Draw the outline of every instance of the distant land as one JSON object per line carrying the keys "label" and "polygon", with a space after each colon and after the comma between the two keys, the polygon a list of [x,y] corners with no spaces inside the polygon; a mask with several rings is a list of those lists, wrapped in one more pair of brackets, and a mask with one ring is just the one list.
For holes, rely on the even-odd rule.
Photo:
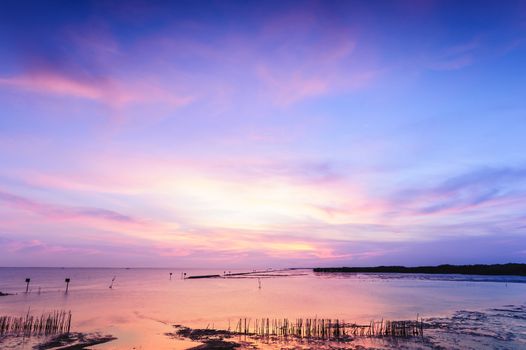
{"label": "distant land", "polygon": [[526,276],[526,264],[518,263],[510,263],[506,264],[499,264],[485,265],[481,264],[473,265],[450,265],[428,266],[409,267],[401,266],[388,266],[366,267],[343,267],[321,268],[314,268],[313,272],[334,273],[410,273],[433,274],[454,274],[477,275],[511,275]]}

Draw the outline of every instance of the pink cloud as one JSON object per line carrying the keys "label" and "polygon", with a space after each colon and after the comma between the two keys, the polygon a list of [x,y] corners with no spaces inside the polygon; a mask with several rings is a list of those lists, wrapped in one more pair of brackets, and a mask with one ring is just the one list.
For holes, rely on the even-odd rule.
{"label": "pink cloud", "polygon": [[30,240],[9,240],[2,242],[2,247],[4,251],[13,254],[19,254],[24,253],[44,255],[57,254],[71,254],[96,255],[101,254],[99,250],[91,248],[83,248],[61,245],[49,244],[36,239]]}
{"label": "pink cloud", "polygon": [[[151,65],[144,64],[154,58],[153,66],[163,71],[168,76],[176,76],[173,80],[182,81],[185,86],[201,97],[206,96],[206,101],[232,107],[233,103],[250,96],[252,103],[267,104],[283,107],[311,98],[335,92],[344,92],[369,86],[381,72],[370,57],[364,58],[361,52],[355,52],[358,45],[358,30],[349,24],[323,20],[306,10],[296,10],[267,18],[251,33],[225,32],[212,42],[175,34],[189,29],[182,24],[177,23],[138,41],[133,50],[141,62],[151,70]],[[194,70],[193,66],[186,70],[177,63],[192,60],[201,63],[201,70]],[[206,33],[214,29],[199,23],[196,30]],[[154,51],[158,53],[155,58],[147,57],[142,53]],[[247,94],[246,86],[252,86],[251,94]],[[360,42],[363,51],[366,42]]]}
{"label": "pink cloud", "polygon": [[15,75],[0,77],[0,87],[9,88],[45,95],[82,99],[97,102],[114,109],[121,110],[132,105],[145,104],[163,104],[169,107],[174,108],[186,105],[194,101],[195,97],[189,94],[179,86],[160,83],[164,76],[158,72],[147,72],[143,69],[136,69],[134,73],[124,68],[130,66],[132,59],[123,53],[121,45],[108,22],[100,19],[91,19],[86,22],[61,27],[59,33],[65,49],[53,60],[46,60],[45,55],[36,55],[31,52],[23,52],[20,59],[21,72]]}
{"label": "pink cloud", "polygon": [[136,220],[128,216],[109,210],[94,208],[69,207],[46,204],[27,199],[7,192],[0,191],[0,201],[4,202],[13,207],[33,212],[53,218],[66,219],[87,217],[110,221],[127,222],[131,223],[136,222]]}
{"label": "pink cloud", "polygon": [[81,83],[58,75],[48,74],[40,74],[36,75],[30,75],[6,78],[0,78],[0,85],[22,89],[42,93],[49,93],[59,95],[68,95],[70,96],[96,100],[103,98],[102,89],[90,84]]}
{"label": "pink cloud", "polygon": [[0,78],[0,86],[28,91],[37,93],[85,99],[99,102],[114,108],[121,108],[131,104],[152,103],[157,102],[164,103],[173,107],[178,107],[191,103],[194,97],[176,95],[156,84],[148,83],[147,81],[133,82],[116,81],[115,79],[107,79],[100,81],[86,81],[72,78],[60,73],[51,71],[43,71],[38,73],[30,73],[12,77],[5,78]]}
{"label": "pink cloud", "polygon": [[275,103],[279,105],[288,105],[306,98],[321,95],[327,92],[329,87],[329,82],[321,78],[315,77],[310,78],[297,73],[291,75],[287,77],[281,74],[270,72],[267,67],[261,67],[257,69],[258,75],[262,81],[266,84],[268,89],[273,92]]}

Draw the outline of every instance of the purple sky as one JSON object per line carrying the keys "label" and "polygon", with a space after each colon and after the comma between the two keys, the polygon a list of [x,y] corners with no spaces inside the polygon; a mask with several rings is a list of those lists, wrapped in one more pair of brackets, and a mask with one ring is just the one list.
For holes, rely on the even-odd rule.
{"label": "purple sky", "polygon": [[0,266],[114,266],[233,267],[526,262],[526,3],[522,1],[214,1],[2,1],[0,8]]}

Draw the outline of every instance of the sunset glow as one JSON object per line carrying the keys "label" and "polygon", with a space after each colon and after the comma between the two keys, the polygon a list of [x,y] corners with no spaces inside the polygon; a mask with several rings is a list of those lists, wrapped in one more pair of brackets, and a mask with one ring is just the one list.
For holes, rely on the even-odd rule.
{"label": "sunset glow", "polygon": [[216,2],[200,7],[201,2],[109,1],[41,1],[28,6],[23,0],[0,2],[0,258],[0,266],[101,266],[254,267],[523,262],[526,257],[526,8],[522,1],[489,2],[484,6],[467,1],[407,1],[332,1],[318,2],[274,1]]}

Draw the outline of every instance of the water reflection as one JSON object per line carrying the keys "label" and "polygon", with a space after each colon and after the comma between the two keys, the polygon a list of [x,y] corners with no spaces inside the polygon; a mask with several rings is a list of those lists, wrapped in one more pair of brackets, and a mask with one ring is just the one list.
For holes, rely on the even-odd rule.
{"label": "water reflection", "polygon": [[[173,342],[164,335],[174,323],[197,328],[213,327],[228,327],[228,322],[242,318],[299,318],[318,317],[337,318],[359,322],[383,319],[414,319],[418,313],[421,317],[442,316],[464,309],[481,309],[525,302],[526,283],[511,283],[502,276],[483,282],[477,277],[447,278],[434,276],[427,278],[418,275],[388,276],[377,274],[321,274],[303,270],[290,271],[286,276],[260,276],[261,288],[256,278],[181,279],[180,275],[217,274],[222,275],[226,269],[208,270],[142,269],[36,269],[0,268],[0,291],[18,294],[0,298],[0,314],[22,315],[31,307],[32,312],[39,313],[55,309],[71,310],[73,314],[73,329],[79,331],[98,331],[115,335],[119,340],[96,348],[116,349],[142,346],[144,348],[173,348]],[[25,294],[25,276],[31,276],[30,292]],[[66,275],[72,278],[68,294],[64,293]],[[108,288],[114,278],[112,288]]]}

